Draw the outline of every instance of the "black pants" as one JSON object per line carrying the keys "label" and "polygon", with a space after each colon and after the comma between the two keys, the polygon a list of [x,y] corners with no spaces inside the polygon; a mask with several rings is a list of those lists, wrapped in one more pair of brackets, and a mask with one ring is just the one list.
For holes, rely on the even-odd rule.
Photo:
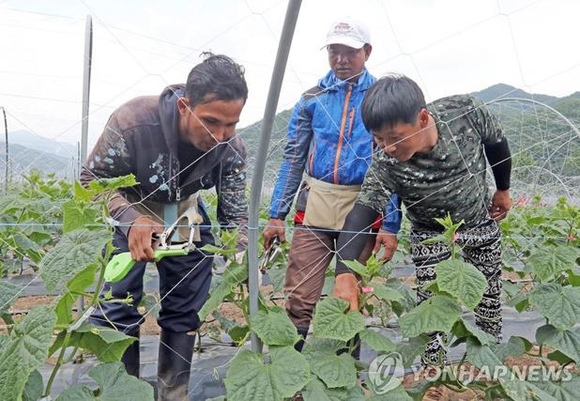
{"label": "black pants", "polygon": [[[458,231],[457,244],[461,247],[463,259],[474,266],[484,274],[488,283],[482,299],[475,309],[475,323],[482,330],[492,335],[500,342],[502,336],[501,295],[502,283],[501,279],[502,265],[499,227],[494,220],[490,219],[476,227]],[[436,278],[435,267],[437,263],[450,258],[450,251],[444,243],[425,244],[421,242],[440,234],[439,232],[422,231],[414,230],[411,235],[411,251],[416,273],[417,283],[417,302],[420,303],[429,298],[433,293],[424,289],[429,284]],[[442,361],[446,363],[446,355],[443,345],[443,333],[430,333],[431,341],[427,344],[425,353],[423,357],[423,364],[437,364]]]}
{"label": "black pants", "polygon": [[[158,319],[158,324],[163,328],[177,333],[197,330],[201,323],[198,316],[198,312],[206,301],[210,286],[212,274],[213,254],[204,254],[197,249],[185,256],[165,257],[156,263],[159,276],[159,290],[161,298],[161,308]],[[133,298],[132,305],[120,303],[101,303],[91,317],[91,322],[101,326],[110,326],[126,333],[133,333],[145,319],[137,309],[143,294],[143,279],[146,263],[140,262],[135,264],[126,277],[117,283],[105,283],[101,291],[101,297],[110,290],[114,298],[125,299],[129,293]],[[208,228],[201,229],[201,241],[195,244],[199,249],[206,244],[214,244],[214,239],[209,229],[209,218],[204,214],[204,223]],[[113,243],[118,249],[118,253],[128,251],[127,238],[119,232],[115,232]]]}

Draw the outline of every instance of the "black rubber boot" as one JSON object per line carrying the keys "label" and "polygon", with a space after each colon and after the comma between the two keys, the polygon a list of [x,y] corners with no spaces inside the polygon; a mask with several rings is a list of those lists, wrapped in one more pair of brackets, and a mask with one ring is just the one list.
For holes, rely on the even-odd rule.
{"label": "black rubber boot", "polygon": [[179,401],[188,400],[188,388],[190,376],[191,362],[195,340],[195,336],[185,332],[177,333],[162,328],[160,338],[158,362],[158,375],[157,379],[158,401]]}
{"label": "black rubber boot", "polygon": [[309,327],[298,327],[296,328],[298,333],[302,338],[294,345],[295,350],[299,352],[301,352],[305,342],[308,332]]}
{"label": "black rubber boot", "polygon": [[125,366],[125,368],[128,374],[139,378],[140,370],[140,343],[139,339],[140,337],[140,333],[139,329],[133,331],[126,334],[137,338],[125,351],[121,359]]}

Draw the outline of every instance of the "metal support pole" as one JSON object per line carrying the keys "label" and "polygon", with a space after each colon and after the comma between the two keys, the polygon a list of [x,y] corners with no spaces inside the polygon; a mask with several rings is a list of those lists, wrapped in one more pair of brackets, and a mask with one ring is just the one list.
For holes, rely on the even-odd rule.
{"label": "metal support pole", "polygon": [[79,175],[80,173],[80,168],[87,158],[87,149],[88,127],[89,109],[90,87],[92,52],[92,20],[90,15],[87,15],[86,19],[85,40],[84,63],[83,85],[82,106],[82,121],[81,142],[81,146],[79,164]]}
{"label": "metal support pole", "polygon": [[9,142],[7,125],[7,121],[5,109],[4,107],[0,106],[1,110],[2,108],[4,122],[5,138],[5,193],[9,192],[8,191],[9,175],[9,162],[10,164],[9,155]]}
{"label": "metal support pole", "polygon": [[[271,132],[275,116],[284,74],[298,16],[302,0],[289,0],[270,84],[262,125],[261,140],[258,149],[252,181],[249,208],[248,235],[249,287],[249,308],[251,317],[258,311],[258,304],[259,288],[258,263],[259,209],[266,158],[270,140]],[[261,342],[255,333],[251,333],[252,351],[261,352],[262,348]]]}
{"label": "metal support pole", "polygon": [[[85,40],[84,63],[83,84],[82,107],[82,121],[81,142],[80,155],[78,163],[78,169],[77,176],[80,176],[81,167],[87,157],[88,120],[89,116],[90,81],[91,75],[92,49],[92,20],[90,15],[87,15],[86,19]],[[79,312],[84,311],[84,299],[81,295],[78,300],[78,308]]]}

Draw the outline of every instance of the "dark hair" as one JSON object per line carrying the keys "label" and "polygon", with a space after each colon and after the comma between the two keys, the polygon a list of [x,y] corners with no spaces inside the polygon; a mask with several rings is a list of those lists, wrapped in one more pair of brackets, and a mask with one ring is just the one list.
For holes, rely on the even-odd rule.
{"label": "dark hair", "polygon": [[399,123],[403,123],[414,124],[421,109],[426,108],[426,102],[422,91],[415,81],[405,76],[400,74],[392,74],[381,78],[367,90],[361,108],[363,123],[368,131],[378,130],[384,127],[392,127]]}
{"label": "dark hair", "polygon": [[248,88],[244,75],[245,71],[243,66],[239,65],[230,58],[224,55],[215,55],[210,52],[205,52],[201,55],[206,59],[199,64],[193,67],[188,76],[186,85],[185,94],[190,103],[190,107],[195,107],[196,105],[218,100],[228,101],[242,99],[246,102],[248,94]]}

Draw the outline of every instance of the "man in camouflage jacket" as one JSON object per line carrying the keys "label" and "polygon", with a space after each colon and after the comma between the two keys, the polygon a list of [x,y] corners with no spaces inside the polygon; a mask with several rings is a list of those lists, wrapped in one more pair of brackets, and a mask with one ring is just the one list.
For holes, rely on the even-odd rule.
{"label": "man in camouflage jacket", "polygon": [[[373,135],[378,146],[383,149],[371,164],[355,206],[347,218],[337,246],[340,260],[354,260],[364,245],[364,237],[352,233],[360,232],[395,192],[406,207],[406,215],[412,224],[411,241],[411,254],[416,270],[418,303],[423,301],[433,294],[424,288],[435,279],[435,265],[451,256],[449,248],[440,242],[425,245],[424,240],[438,235],[443,229],[434,218],[444,218],[449,214],[454,223],[464,221],[458,232],[457,242],[461,246],[464,258],[479,269],[486,277],[488,284],[482,299],[474,311],[477,326],[500,340],[502,324],[501,313],[501,266],[500,233],[497,221],[505,217],[511,206],[509,193],[511,166],[510,150],[499,124],[483,103],[468,95],[449,96],[426,105],[422,91],[415,82],[405,76],[391,75],[381,79],[368,91],[362,106],[363,122]],[[340,261],[336,269],[336,295],[350,302],[352,310],[358,308],[357,277]],[[432,341],[428,344],[423,360],[426,365],[441,361],[441,337],[439,333],[432,333]],[[486,177],[487,161],[491,166],[497,190],[490,199]]]}

